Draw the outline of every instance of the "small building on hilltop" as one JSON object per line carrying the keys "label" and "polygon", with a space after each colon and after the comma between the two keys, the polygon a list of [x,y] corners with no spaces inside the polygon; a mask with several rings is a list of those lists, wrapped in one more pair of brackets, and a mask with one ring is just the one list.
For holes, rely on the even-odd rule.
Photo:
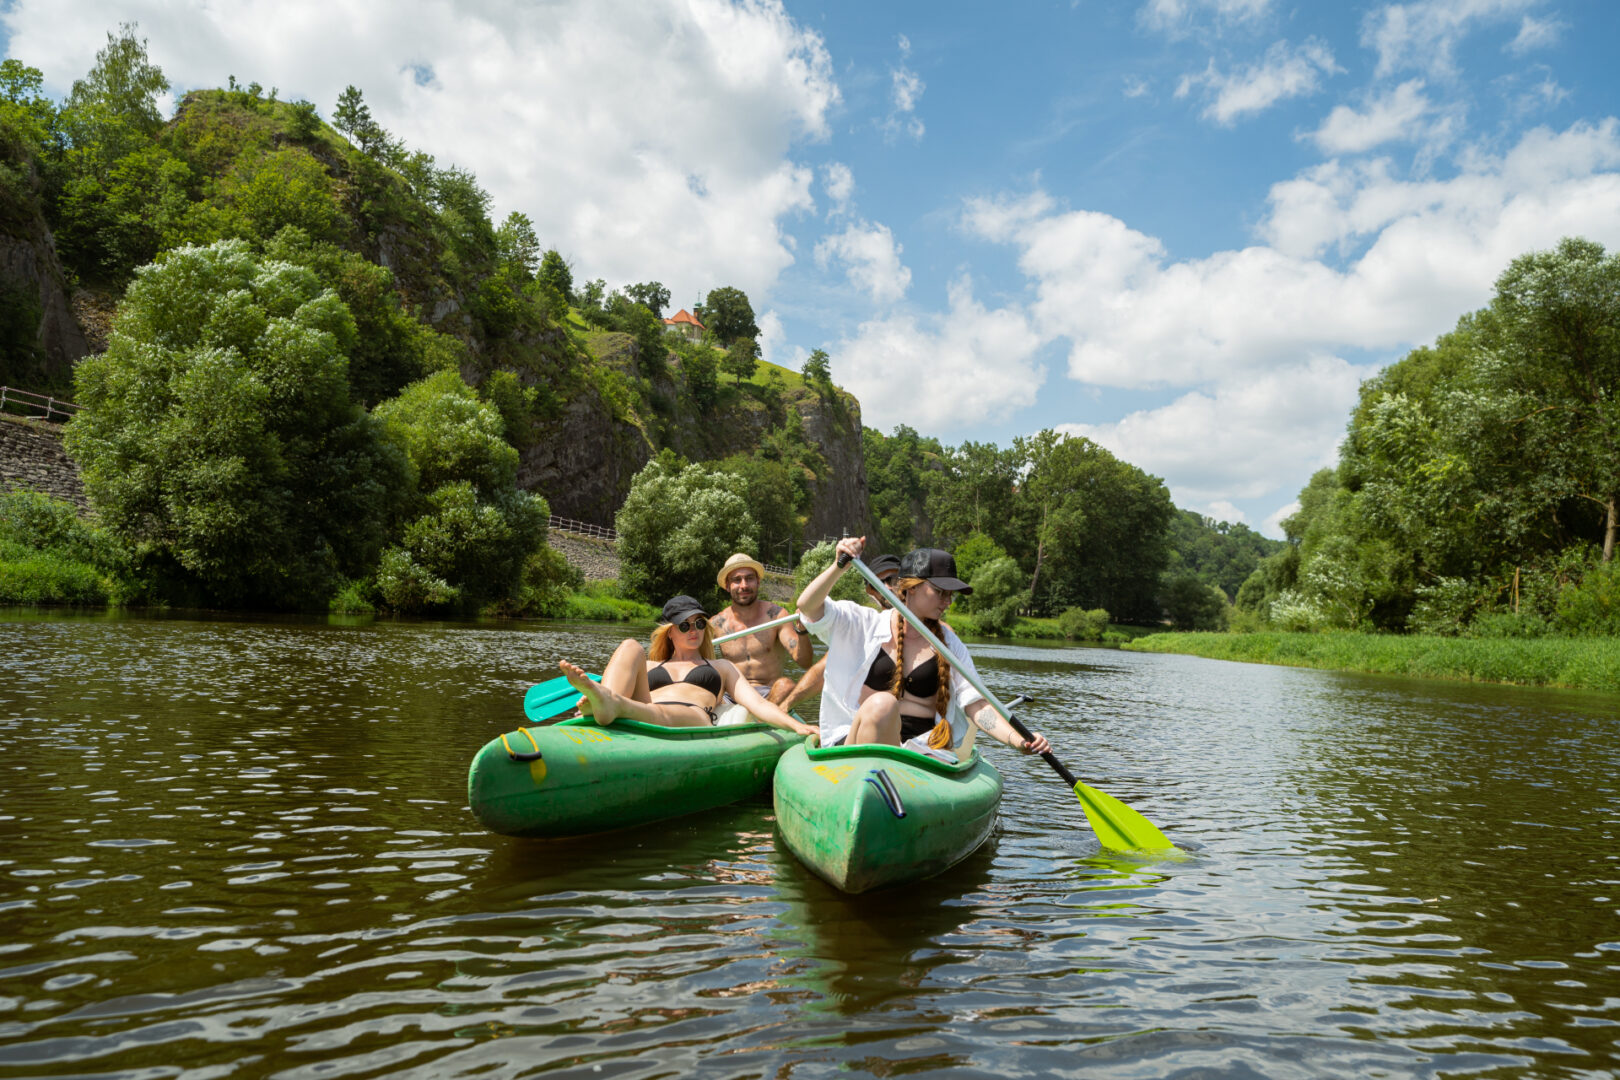
{"label": "small building on hilltop", "polygon": [[704,331],[704,325],[689,312],[683,308],[672,317],[663,320],[666,333],[678,333],[692,341],[700,341]]}

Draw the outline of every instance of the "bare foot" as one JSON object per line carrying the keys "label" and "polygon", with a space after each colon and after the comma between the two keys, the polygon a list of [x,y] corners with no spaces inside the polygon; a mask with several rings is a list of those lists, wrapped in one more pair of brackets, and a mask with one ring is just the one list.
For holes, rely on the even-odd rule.
{"label": "bare foot", "polygon": [[581,692],[582,700],[579,707],[582,715],[592,716],[600,726],[607,726],[624,713],[621,696],[589,679],[584,669],[568,661],[561,661],[558,665],[570,685]]}

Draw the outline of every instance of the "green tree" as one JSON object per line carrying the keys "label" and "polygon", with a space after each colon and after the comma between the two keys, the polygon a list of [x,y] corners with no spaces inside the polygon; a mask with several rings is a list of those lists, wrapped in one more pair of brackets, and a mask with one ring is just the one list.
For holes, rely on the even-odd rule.
{"label": "green tree", "polygon": [[825,396],[831,390],[830,357],[824,350],[818,348],[812,351],[802,368],[803,378]]}
{"label": "green tree", "polygon": [[630,299],[648,308],[656,318],[661,319],[670,302],[671,296],[670,291],[659,282],[655,281],[628,286],[624,291]]}
{"label": "green tree", "polygon": [[700,411],[708,411],[717,403],[719,395],[719,353],[706,343],[697,343],[681,348],[681,369],[688,395]]}
{"label": "green tree", "polygon": [[1181,572],[1167,576],[1160,590],[1160,602],[1175,628],[1181,630],[1219,630],[1225,627],[1227,601],[1224,593],[1217,587],[1206,583],[1193,573]]}
{"label": "green tree", "polygon": [[740,338],[758,339],[760,333],[749,299],[743,291],[734,287],[727,286],[711,290],[705,299],[703,321],[707,329],[721,344],[726,346]]}
{"label": "green tree", "polygon": [[[497,254],[501,261],[518,270],[526,281],[534,278],[541,265],[541,250],[532,223],[528,216],[518,211],[511,211],[496,233],[496,244]],[[565,297],[566,290],[559,290]]]}
{"label": "green tree", "polygon": [[95,64],[85,78],[74,82],[63,111],[63,121],[74,147],[94,150],[101,161],[109,163],[143,144],[162,127],[163,119],[157,107],[157,96],[169,90],[169,83],[160,68],[150,62],[145,39],[136,38],[136,24],[124,23],[117,34],[107,33],[107,43],[97,54]]}
{"label": "green tree", "polygon": [[388,142],[388,134],[373,118],[369,108],[364,102],[362,92],[350,83],[340,95],[333,113],[334,126],[352,139],[356,146],[365,154],[375,156]]}
{"label": "green tree", "polygon": [[930,474],[926,497],[927,514],[933,524],[935,539],[941,546],[950,547],[975,534],[982,534],[1009,551],[1023,550],[1013,534],[1016,493],[1022,461],[1015,449],[1002,450],[993,444],[969,442],[944,450],[940,470]]}
{"label": "green tree", "polygon": [[1118,459],[1089,439],[1072,437],[1045,430],[1032,437],[1015,440],[1015,449],[1024,456],[1028,468],[1019,493],[1020,528],[1036,539],[1030,587],[1037,610],[1061,610],[1069,606],[1104,607],[1123,620],[1153,621],[1158,615],[1157,595],[1159,578],[1168,561],[1167,535],[1174,508],[1162,481]]}
{"label": "green tree", "polygon": [[881,550],[896,553],[933,543],[933,529],[926,510],[927,495],[932,483],[931,475],[942,467],[943,450],[937,439],[921,436],[912,428],[900,424],[888,438],[874,429],[862,428],[862,439],[871,513],[877,534],[874,538]]}
{"label": "green tree", "polygon": [[622,586],[632,595],[655,604],[682,593],[705,599],[716,599],[715,571],[733,551],[755,551],[758,537],[755,521],[745,499],[734,491],[735,478],[686,463],[667,449],[647,464],[632,481],[631,488],[616,517]]}
{"label": "green tree", "polygon": [[753,339],[741,338],[733,341],[721,363],[722,369],[727,373],[732,374],[739,385],[744,380],[752,377],[758,366],[758,345]]}
{"label": "green tree", "polygon": [[308,269],[258,258],[243,241],[221,241],[209,246],[174,249],[138,275],[120,307],[106,353],[81,360],[75,374],[80,413],[69,427],[66,442],[104,526],[158,572],[223,604],[287,607],[322,603],[339,581],[368,572],[409,487],[409,463],[380,438],[377,424],[350,399],[345,355],[357,338],[353,318],[339,298]]}
{"label": "green tree", "polygon": [[312,142],[319,133],[322,125],[316,106],[311,102],[302,99],[289,104],[288,113],[288,131],[293,140],[304,143]]}
{"label": "green tree", "polygon": [[[575,300],[571,270],[567,263],[556,249],[548,249],[542,256],[537,276],[539,281],[549,286],[571,303]],[[596,301],[599,305],[600,299],[599,295]]]}
{"label": "green tree", "polygon": [[[824,540],[805,551],[794,571],[794,596],[803,592],[810,582],[831,564],[836,554],[834,541]],[[834,585],[830,594],[831,598],[861,603],[866,600],[863,579],[852,569],[842,575]]]}

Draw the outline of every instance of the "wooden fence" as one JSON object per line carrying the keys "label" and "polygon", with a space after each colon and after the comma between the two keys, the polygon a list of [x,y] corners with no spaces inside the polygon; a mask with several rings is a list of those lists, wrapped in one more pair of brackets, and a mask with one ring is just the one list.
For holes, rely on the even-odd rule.
{"label": "wooden fence", "polygon": [[[549,528],[567,533],[604,540],[616,543],[618,539],[617,531],[611,528],[557,516],[552,514],[549,519]],[[792,577],[792,569],[767,563],[762,563],[767,572]]]}

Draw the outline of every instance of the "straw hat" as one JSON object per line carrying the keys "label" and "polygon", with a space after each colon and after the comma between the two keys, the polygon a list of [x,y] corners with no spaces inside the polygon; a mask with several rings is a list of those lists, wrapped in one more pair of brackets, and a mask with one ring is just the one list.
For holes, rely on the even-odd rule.
{"label": "straw hat", "polygon": [[752,568],[759,577],[763,578],[765,571],[763,565],[753,558],[745,554],[737,553],[730,556],[717,574],[717,581],[720,588],[725,591],[728,586],[728,579],[731,573],[738,569],[746,567]]}

